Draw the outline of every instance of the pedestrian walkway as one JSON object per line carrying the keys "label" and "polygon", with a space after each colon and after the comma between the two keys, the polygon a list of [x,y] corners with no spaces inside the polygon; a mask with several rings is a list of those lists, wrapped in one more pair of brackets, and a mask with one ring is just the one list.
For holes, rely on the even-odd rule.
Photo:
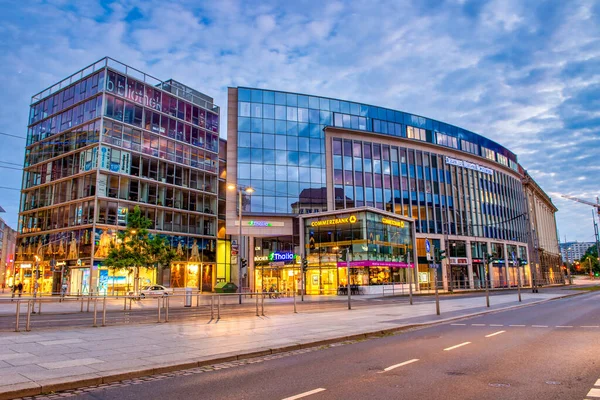
{"label": "pedestrian walkway", "polygon": [[0,399],[9,397],[9,392],[24,391],[18,395],[34,394],[73,387],[95,384],[185,367],[189,368],[213,360],[233,359],[244,354],[267,354],[296,348],[313,343],[400,328],[412,325],[442,321],[450,317],[462,317],[489,310],[494,311],[559,298],[566,293],[523,293],[523,303],[518,303],[515,294],[494,295],[491,309],[484,308],[485,297],[446,298],[441,302],[442,316],[435,316],[435,305],[429,302],[409,304],[377,304],[352,310],[341,310],[316,313],[282,314],[269,317],[243,317],[209,322],[199,321],[107,327],[102,329],[86,328],[74,330],[62,330],[10,333],[0,335]]}

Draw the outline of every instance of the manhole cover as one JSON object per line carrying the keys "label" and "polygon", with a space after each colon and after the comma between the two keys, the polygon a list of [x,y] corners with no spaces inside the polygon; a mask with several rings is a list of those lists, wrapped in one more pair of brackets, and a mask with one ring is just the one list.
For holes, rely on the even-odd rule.
{"label": "manhole cover", "polygon": [[489,383],[488,385],[491,387],[510,387],[510,384],[504,383]]}
{"label": "manhole cover", "polygon": [[545,383],[549,385],[561,385],[561,382],[557,381],[546,381]]}

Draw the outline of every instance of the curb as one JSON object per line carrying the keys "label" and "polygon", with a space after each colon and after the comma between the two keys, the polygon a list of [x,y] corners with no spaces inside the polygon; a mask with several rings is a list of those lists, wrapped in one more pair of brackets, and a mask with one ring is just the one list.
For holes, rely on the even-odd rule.
{"label": "curb", "polygon": [[416,328],[423,328],[440,324],[513,309],[518,309],[552,301],[591,293],[586,291],[582,291],[578,293],[574,293],[549,299],[540,300],[525,304],[509,306],[494,310],[487,310],[429,322],[417,323],[333,338],[303,343],[298,343],[280,347],[221,356],[201,361],[191,361],[179,362],[134,370],[109,372],[105,375],[90,375],[72,380],[66,380],[60,379],[48,381],[22,383],[11,385],[9,391],[0,392],[0,400],[8,400],[16,398],[35,396],[48,393],[74,389],[87,386],[94,386],[112,383],[118,381],[200,367],[216,364],[258,357],[309,348],[328,345],[341,342],[375,338]]}

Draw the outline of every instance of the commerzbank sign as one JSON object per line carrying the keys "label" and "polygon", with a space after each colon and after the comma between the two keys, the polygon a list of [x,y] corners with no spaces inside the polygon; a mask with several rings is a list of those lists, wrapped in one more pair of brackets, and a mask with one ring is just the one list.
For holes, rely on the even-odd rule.
{"label": "commerzbank sign", "polygon": [[453,165],[470,169],[474,170],[490,175],[494,175],[494,170],[480,165],[476,163],[469,162],[464,160],[460,160],[445,156],[446,164]]}
{"label": "commerzbank sign", "polygon": [[321,220],[311,222],[311,227],[326,226],[346,223],[354,223],[358,220],[357,219],[355,215],[351,215],[347,217],[337,218],[336,218]]}

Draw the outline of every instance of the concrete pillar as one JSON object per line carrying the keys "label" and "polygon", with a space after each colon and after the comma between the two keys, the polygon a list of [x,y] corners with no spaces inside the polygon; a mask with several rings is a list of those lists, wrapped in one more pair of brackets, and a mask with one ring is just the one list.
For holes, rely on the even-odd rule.
{"label": "concrete pillar", "polygon": [[254,265],[255,245],[254,237],[249,235],[248,240],[248,256],[247,261],[248,259],[247,277],[246,281],[249,288],[251,292],[255,291],[255,269]]}
{"label": "concrete pillar", "polygon": [[507,244],[503,242],[503,248],[504,262],[506,274],[506,277],[507,287],[510,287],[511,278],[510,273],[510,269],[508,261],[509,260],[508,255],[508,251]]}
{"label": "concrete pillar", "polygon": [[472,259],[471,242],[467,240],[466,245],[466,253],[468,261],[467,269],[468,271],[469,288],[472,289],[474,288],[474,283],[473,264]]}

